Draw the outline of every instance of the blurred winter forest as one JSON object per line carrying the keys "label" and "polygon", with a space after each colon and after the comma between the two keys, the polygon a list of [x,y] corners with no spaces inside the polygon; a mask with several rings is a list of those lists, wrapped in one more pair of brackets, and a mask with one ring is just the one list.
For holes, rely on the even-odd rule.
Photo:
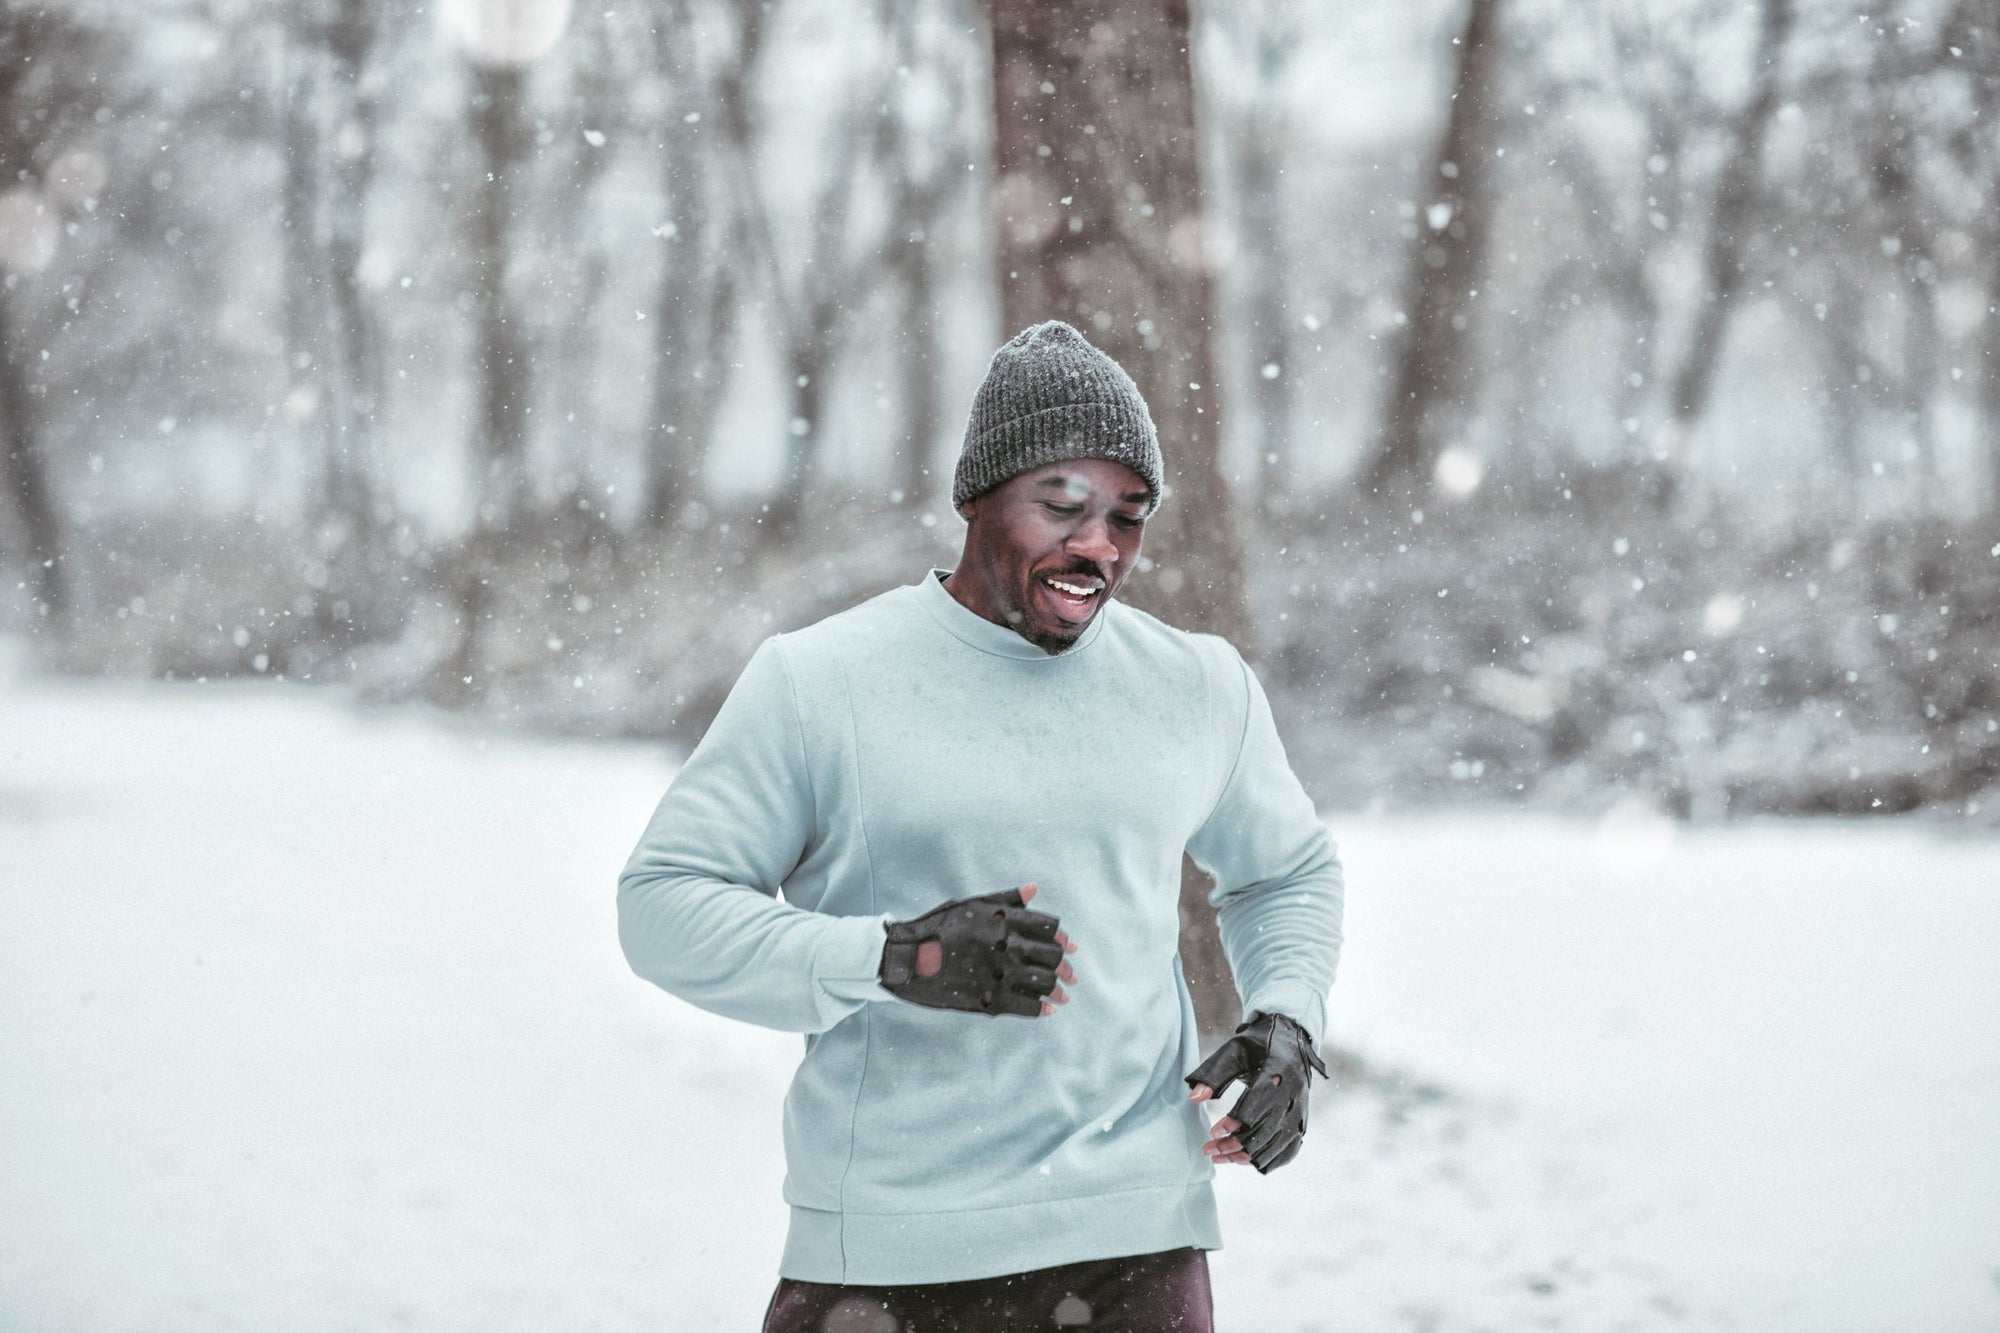
{"label": "blurred winter forest", "polygon": [[963,527],[946,499],[967,405],[993,347],[1028,321],[1068,318],[1134,370],[1159,420],[1171,481],[1132,599],[1240,642],[1270,686],[1295,764],[1326,804],[1483,799],[1674,813],[1931,811],[1990,820],[2000,740],[2000,16],[1983,0],[1419,0],[1394,5],[874,0],[437,0],[5,0],[0,45],[1,626],[54,671],[186,679],[265,674],[435,702],[523,725],[587,735],[695,737],[757,642],[953,561]]}

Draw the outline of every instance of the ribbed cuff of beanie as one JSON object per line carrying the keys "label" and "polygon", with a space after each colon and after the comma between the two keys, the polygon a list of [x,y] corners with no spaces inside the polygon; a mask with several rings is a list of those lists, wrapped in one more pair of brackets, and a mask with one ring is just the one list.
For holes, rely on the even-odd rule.
{"label": "ribbed cuff of beanie", "polygon": [[954,508],[1018,475],[1051,463],[1086,458],[1106,459],[1128,466],[1145,481],[1151,494],[1149,509],[1157,506],[1160,497],[1156,479],[1148,476],[1154,449],[1150,449],[1151,423],[1135,403],[1075,403],[1056,406],[1002,422],[978,437],[969,447],[953,484]]}

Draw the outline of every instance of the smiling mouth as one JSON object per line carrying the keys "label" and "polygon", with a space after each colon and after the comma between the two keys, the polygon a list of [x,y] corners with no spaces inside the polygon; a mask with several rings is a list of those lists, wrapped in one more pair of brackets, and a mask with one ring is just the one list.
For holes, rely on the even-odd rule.
{"label": "smiling mouth", "polygon": [[1043,576],[1039,581],[1047,589],[1059,615],[1065,620],[1076,621],[1087,619],[1096,609],[1105,588],[1104,581],[1090,576],[1064,575],[1060,576]]}

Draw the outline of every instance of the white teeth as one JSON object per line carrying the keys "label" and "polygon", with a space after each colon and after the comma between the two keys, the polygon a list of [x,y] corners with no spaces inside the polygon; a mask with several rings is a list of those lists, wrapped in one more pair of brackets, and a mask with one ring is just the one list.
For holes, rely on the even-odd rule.
{"label": "white teeth", "polygon": [[1095,589],[1068,584],[1052,578],[1044,579],[1051,586],[1073,597],[1086,597],[1094,594]]}

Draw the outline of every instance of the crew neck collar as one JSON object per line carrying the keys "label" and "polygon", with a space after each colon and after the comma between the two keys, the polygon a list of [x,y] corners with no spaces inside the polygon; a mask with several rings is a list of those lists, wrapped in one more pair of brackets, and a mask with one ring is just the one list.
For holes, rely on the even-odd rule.
{"label": "crew neck collar", "polygon": [[944,585],[943,579],[954,571],[934,567],[919,585],[919,597],[927,611],[944,629],[969,646],[993,655],[1028,661],[1054,662],[1073,657],[1089,648],[1102,631],[1103,622],[1112,609],[1108,603],[1099,610],[1074,646],[1061,653],[1051,654],[1008,627],[989,621],[958,602]]}

